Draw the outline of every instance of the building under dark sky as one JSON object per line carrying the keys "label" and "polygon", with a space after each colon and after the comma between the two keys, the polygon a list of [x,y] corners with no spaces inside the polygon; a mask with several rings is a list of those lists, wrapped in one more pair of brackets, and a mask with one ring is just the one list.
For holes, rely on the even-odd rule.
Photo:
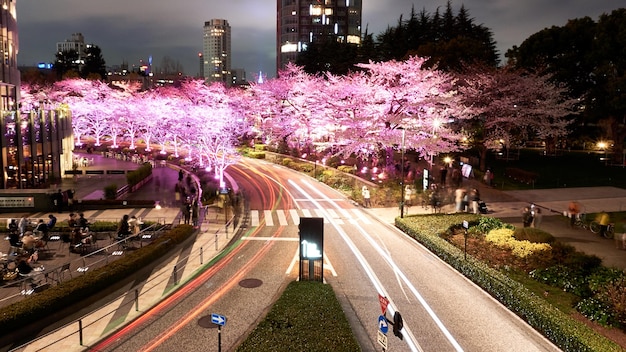
{"label": "building under dark sky", "polygon": [[361,36],[362,0],[277,0],[277,69],[281,70],[289,62],[295,62],[299,52],[305,51],[309,43],[331,39],[344,43],[360,44]]}

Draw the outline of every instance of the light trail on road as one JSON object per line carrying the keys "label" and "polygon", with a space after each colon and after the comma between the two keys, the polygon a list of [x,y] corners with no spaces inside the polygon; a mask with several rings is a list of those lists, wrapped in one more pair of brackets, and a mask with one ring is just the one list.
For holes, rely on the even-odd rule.
{"label": "light trail on road", "polygon": [[[366,274],[367,275],[379,294],[389,299],[390,304],[388,308],[391,314],[395,313],[395,305],[382,284],[365,258],[342,228],[335,223],[331,217],[327,215],[329,221],[348,246],[357,260],[358,260]],[[409,347],[412,351],[423,351],[418,342],[406,324],[403,328],[401,331],[403,336],[407,337],[406,342]],[[290,184],[297,189],[314,204],[325,213],[327,212],[321,207],[318,201],[293,181],[289,180]],[[315,191],[325,198],[328,198],[316,189]],[[308,187],[313,188],[308,182],[303,181]],[[329,202],[336,207],[339,207],[333,202]]]}
{"label": "light trail on road", "polygon": [[[392,269],[395,274],[400,276],[405,285],[409,287],[410,290],[427,312],[431,318],[446,337],[448,340],[454,347],[456,351],[463,351],[462,348],[443,323],[411,282],[395,263],[389,254],[389,252],[383,249],[359,223],[355,223],[353,226],[357,227],[364,238],[366,238],[368,242],[387,263]],[[327,197],[324,194],[307,182],[304,183],[314,192],[323,197]],[[339,208],[338,204],[331,202],[332,205]],[[391,303],[392,302],[391,298],[387,297]]]}

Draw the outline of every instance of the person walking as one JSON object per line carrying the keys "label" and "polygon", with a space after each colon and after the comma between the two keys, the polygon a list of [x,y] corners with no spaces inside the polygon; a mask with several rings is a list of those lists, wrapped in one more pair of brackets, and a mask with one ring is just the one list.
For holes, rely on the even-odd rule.
{"label": "person walking", "polygon": [[459,187],[455,191],[455,211],[460,213],[463,209],[463,202],[465,194],[465,190]]}
{"label": "person walking", "polygon": [[471,204],[471,209],[473,214],[479,214],[479,206],[480,196],[479,191],[475,188],[473,188],[470,193]]}
{"label": "person walking", "polygon": [[580,211],[580,204],[576,201],[571,201],[568,206],[568,215],[570,218],[570,227],[573,227],[577,218],[579,217]]}
{"label": "person walking", "polygon": [[522,213],[522,217],[523,227],[530,227],[533,221],[533,217],[529,207],[525,207]]}
{"label": "person walking", "polygon": [[364,207],[367,208],[371,207],[370,191],[369,190],[366,186],[363,186],[362,190],[362,194],[364,201]]}
{"label": "person walking", "polygon": [[532,212],[533,217],[533,221],[531,225],[531,227],[535,228],[539,228],[542,220],[542,215],[541,208],[537,207],[536,206]]}

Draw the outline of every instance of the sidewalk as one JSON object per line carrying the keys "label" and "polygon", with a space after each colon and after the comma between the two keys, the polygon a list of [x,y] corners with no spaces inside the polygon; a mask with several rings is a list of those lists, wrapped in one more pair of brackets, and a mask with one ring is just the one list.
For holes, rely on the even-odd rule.
{"label": "sidewalk", "polygon": [[[523,208],[532,203],[543,209],[543,217],[539,228],[551,234],[560,241],[570,244],[578,250],[601,258],[605,266],[626,270],[626,250],[618,249],[616,241],[602,238],[586,230],[578,228],[570,228],[568,224],[569,219],[563,216],[563,212],[567,207],[570,201],[576,200],[584,207],[583,211],[589,213],[605,211],[610,212],[626,211],[626,190],[613,187],[594,187],[550,189],[519,191],[503,191],[492,188],[474,180],[466,180],[463,187],[470,188],[476,187],[479,191],[489,210],[488,216],[499,218],[517,227],[522,227],[521,213]],[[396,217],[400,216],[399,207],[365,209],[384,222],[393,224]],[[411,206],[405,212],[405,216],[420,214],[431,214],[432,210],[417,206]],[[453,204],[442,207],[442,213],[449,213],[454,212]]]}

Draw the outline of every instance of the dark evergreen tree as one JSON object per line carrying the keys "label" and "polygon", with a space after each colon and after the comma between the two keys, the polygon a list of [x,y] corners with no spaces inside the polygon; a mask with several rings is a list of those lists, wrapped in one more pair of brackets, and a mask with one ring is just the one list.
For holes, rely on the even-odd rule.
{"label": "dark evergreen tree", "polygon": [[72,75],[77,75],[79,70],[79,62],[78,64],[79,56],[77,50],[69,50],[56,53],[56,59],[53,65],[58,80],[63,79],[69,72],[71,76]]}
{"label": "dark evergreen tree", "polygon": [[86,48],[85,53],[86,55],[81,70],[81,77],[84,78],[93,77],[100,80],[106,78],[106,64],[104,58],[103,60],[101,49],[96,45],[90,45]]}

